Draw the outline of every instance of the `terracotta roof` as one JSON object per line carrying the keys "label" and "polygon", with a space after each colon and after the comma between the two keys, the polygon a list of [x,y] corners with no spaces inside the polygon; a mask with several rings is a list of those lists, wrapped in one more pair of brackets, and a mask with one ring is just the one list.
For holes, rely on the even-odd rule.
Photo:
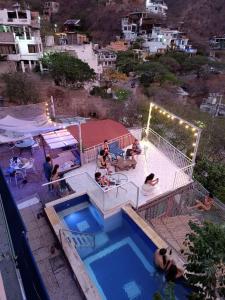
{"label": "terracotta roof", "polygon": [[[122,124],[112,120],[108,119],[104,120],[90,121],[89,122],[82,124],[81,123],[81,127],[83,146],[84,148],[88,148],[101,143],[106,139],[108,140],[128,134],[129,132]],[[68,129],[73,136],[78,140],[79,140],[79,133],[78,126],[74,125],[69,127],[68,128]]]}

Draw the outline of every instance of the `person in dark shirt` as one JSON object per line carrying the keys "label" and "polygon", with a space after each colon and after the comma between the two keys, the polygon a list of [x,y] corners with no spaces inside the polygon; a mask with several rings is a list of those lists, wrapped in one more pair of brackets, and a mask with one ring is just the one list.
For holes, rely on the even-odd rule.
{"label": "person in dark shirt", "polygon": [[[47,180],[49,183],[51,180],[51,176],[53,168],[52,161],[50,156],[47,156],[46,159],[45,163],[43,165],[44,173]],[[49,188],[50,190],[50,185],[48,186]]]}

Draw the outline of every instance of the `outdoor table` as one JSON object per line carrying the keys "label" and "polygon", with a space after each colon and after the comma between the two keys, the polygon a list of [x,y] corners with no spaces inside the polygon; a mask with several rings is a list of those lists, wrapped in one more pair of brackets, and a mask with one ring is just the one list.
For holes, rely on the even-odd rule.
{"label": "outdoor table", "polygon": [[108,174],[108,178],[112,183],[113,181],[116,185],[116,197],[118,196],[119,188],[123,189],[124,191],[128,191],[122,186],[120,185],[122,185],[127,182],[128,182],[128,178],[125,174],[117,172],[114,173],[109,175]]}
{"label": "outdoor table", "polygon": [[27,149],[31,151],[31,155],[32,153],[32,147],[35,143],[34,139],[28,138],[30,139],[26,139],[19,141],[18,140],[15,144],[15,148],[16,147],[20,149],[20,154],[21,154],[23,150],[27,150]]}

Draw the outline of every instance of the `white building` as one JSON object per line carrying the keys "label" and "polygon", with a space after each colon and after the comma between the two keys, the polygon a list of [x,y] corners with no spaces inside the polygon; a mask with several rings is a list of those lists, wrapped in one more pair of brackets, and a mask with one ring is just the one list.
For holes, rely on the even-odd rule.
{"label": "white building", "polygon": [[116,62],[117,56],[115,52],[107,49],[98,49],[100,50],[96,50],[96,52],[98,56],[98,64],[101,65],[102,65],[103,69],[111,69],[115,68],[116,64]]}
{"label": "white building", "polygon": [[122,30],[124,38],[127,41],[135,41],[137,37],[138,29],[138,25],[136,23],[130,22],[128,17],[124,17],[126,18],[122,18]]}
{"label": "white building", "polygon": [[97,53],[94,48],[96,47],[91,43],[88,44],[78,45],[77,44],[73,45],[55,45],[51,47],[49,47],[44,50],[47,52],[67,52],[85,62],[94,70],[98,77],[103,73],[103,68],[102,64],[99,63],[99,58]]}
{"label": "white building", "polygon": [[164,1],[158,0],[146,0],[146,10],[149,12],[156,14],[160,14],[164,16],[166,16],[168,8],[168,7]]}
{"label": "white building", "polygon": [[43,14],[45,19],[50,20],[52,15],[58,13],[59,9],[59,3],[57,2],[51,1],[47,1],[49,2],[45,2],[44,5]]}
{"label": "white building", "polygon": [[21,10],[18,4],[12,10],[4,9],[0,10],[0,55],[4,58],[9,61],[13,61],[17,67],[21,68],[24,73],[26,69],[32,70],[43,56],[42,42],[40,35],[40,18],[38,12],[31,12],[29,9]]}

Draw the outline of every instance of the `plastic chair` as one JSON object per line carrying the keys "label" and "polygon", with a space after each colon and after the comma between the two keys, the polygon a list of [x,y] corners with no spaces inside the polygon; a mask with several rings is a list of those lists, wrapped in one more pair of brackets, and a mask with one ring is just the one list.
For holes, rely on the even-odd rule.
{"label": "plastic chair", "polygon": [[26,175],[28,170],[33,170],[34,173],[36,173],[36,169],[34,163],[34,159],[32,158],[29,159],[29,165],[28,163],[25,169],[24,167],[25,175]]}

